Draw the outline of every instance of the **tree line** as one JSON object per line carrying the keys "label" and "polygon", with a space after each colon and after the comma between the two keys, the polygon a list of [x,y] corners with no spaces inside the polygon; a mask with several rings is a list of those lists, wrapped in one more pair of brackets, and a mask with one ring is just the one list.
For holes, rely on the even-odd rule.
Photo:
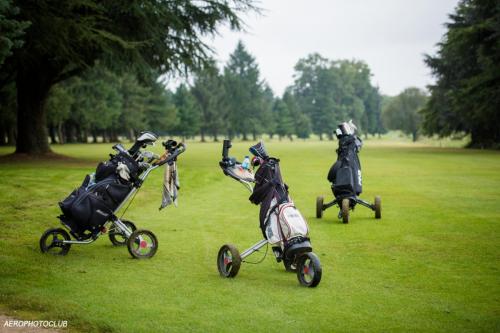
{"label": "tree line", "polygon": [[[215,34],[219,25],[225,23],[237,30],[241,27],[240,13],[260,10],[249,0],[178,2],[156,2],[146,6],[136,0],[119,3],[75,0],[62,2],[50,0],[28,1],[0,0],[0,144],[16,144],[16,153],[43,153],[49,151],[48,138],[53,142],[117,141],[119,135],[132,138],[142,129],[151,129],[161,134],[178,135],[184,138],[199,136],[203,140],[227,137],[255,138],[264,133],[281,138],[307,138],[312,134],[332,140],[336,124],[351,118],[358,126],[362,134],[381,134],[387,129],[399,129],[417,139],[420,134],[446,136],[471,136],[471,147],[497,147],[500,140],[500,33],[497,24],[500,20],[500,8],[495,0],[461,0],[447,23],[447,32],[438,46],[438,54],[424,58],[437,80],[427,91],[417,88],[407,88],[396,97],[382,96],[377,87],[372,85],[370,68],[363,62],[355,60],[331,60],[314,53],[300,59],[295,66],[294,80],[281,96],[276,96],[262,77],[255,59],[240,41],[227,63],[220,67],[210,56],[210,50],[200,37]],[[166,89],[159,79],[173,73],[189,74],[190,80],[173,91]]]}
{"label": "tree line", "polygon": [[[210,60],[203,69],[193,72],[191,84],[181,84],[173,91],[167,89],[155,78],[142,82],[132,73],[125,71],[116,72],[99,63],[81,74],[61,82],[53,86],[45,102],[48,134],[52,143],[114,141],[123,136],[133,139],[141,129],[149,129],[161,134],[178,135],[185,139],[199,135],[204,142],[209,137],[216,141],[221,136],[254,140],[262,134],[284,138],[307,138],[313,133],[332,140],[337,123],[352,118],[364,134],[381,133],[381,97],[377,88],[372,86],[370,79],[371,74],[367,65],[360,61],[331,61],[315,53],[299,60],[295,68],[295,82],[280,96],[276,96],[262,77],[256,60],[240,41],[224,67],[219,69],[214,60]],[[0,131],[4,145],[15,138],[6,129],[16,128],[15,108],[11,107],[8,112],[2,112]]]}
{"label": "tree line", "polygon": [[352,118],[359,125],[362,132],[368,134],[382,133],[383,129],[381,122],[381,97],[377,88],[372,86],[370,79],[371,75],[368,66],[360,61],[331,61],[317,54],[313,54],[299,60],[295,68],[295,81],[284,92],[281,96],[275,96],[271,88],[262,78],[255,59],[240,41],[223,68],[218,68],[214,60],[205,70],[195,73],[192,85],[180,85],[172,95],[179,120],[174,126],[172,133],[185,137],[200,135],[203,142],[208,135],[215,140],[222,135],[231,138],[240,136],[242,140],[255,139],[262,134],[284,138],[308,138],[313,133],[321,138],[325,136],[332,140],[337,123]]}

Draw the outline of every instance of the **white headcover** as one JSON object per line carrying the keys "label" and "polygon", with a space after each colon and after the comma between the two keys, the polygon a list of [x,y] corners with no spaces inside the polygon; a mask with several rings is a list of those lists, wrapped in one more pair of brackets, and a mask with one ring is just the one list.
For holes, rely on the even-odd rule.
{"label": "white headcover", "polygon": [[142,142],[147,142],[145,141],[153,142],[157,140],[157,137],[153,134],[149,132],[144,132],[138,137],[137,141]]}
{"label": "white headcover", "polygon": [[342,123],[343,129],[344,127],[344,134],[348,135],[352,135],[356,133],[357,128],[352,121],[352,119],[348,121],[350,122],[346,122]]}

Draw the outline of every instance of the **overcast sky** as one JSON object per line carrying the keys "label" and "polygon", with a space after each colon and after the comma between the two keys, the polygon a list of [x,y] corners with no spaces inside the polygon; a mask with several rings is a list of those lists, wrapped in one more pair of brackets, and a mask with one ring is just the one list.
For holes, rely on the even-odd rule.
{"label": "overcast sky", "polygon": [[226,62],[239,39],[243,41],[249,52],[255,56],[260,67],[262,77],[268,82],[275,93],[281,95],[286,87],[293,83],[293,68],[297,61],[311,53],[316,52],[329,59],[355,59],[364,60],[369,66],[373,74],[372,83],[379,86],[382,94],[395,95],[408,86],[424,87],[433,81],[429,71],[423,62],[423,54],[436,52],[435,44],[439,42],[445,31],[443,24],[448,20],[447,15],[452,12],[458,0],[265,0],[259,4],[264,10],[261,16],[252,14],[244,17],[247,27],[247,33],[235,33],[224,27],[220,28],[220,35],[208,43],[218,52],[216,56],[221,66]]}

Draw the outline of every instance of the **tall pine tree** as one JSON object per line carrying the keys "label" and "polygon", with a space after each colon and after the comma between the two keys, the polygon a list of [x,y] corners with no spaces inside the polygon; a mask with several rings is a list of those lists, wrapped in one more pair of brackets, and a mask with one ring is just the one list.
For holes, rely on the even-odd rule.
{"label": "tall pine tree", "polygon": [[230,126],[229,131],[230,136],[237,134],[241,134],[244,140],[248,140],[248,134],[252,134],[254,138],[265,130],[269,109],[263,101],[266,85],[261,81],[259,69],[255,59],[246,49],[242,42],[239,41],[234,52],[230,56],[230,58],[224,70],[224,76],[226,93],[229,97],[228,102],[229,113],[228,117]]}
{"label": "tall pine tree", "polygon": [[500,8],[498,0],[461,0],[446,26],[448,30],[438,47],[438,53],[434,56],[426,56],[426,62],[437,79],[436,84],[429,86],[431,96],[422,114],[424,118],[423,125],[426,133],[446,136],[456,133],[466,133],[471,135],[471,147],[499,147],[500,139]]}
{"label": "tall pine tree", "polygon": [[183,138],[183,140],[198,134],[200,130],[200,115],[201,117],[199,106],[196,99],[186,85],[181,84],[177,89],[174,95],[174,101],[177,111],[177,123],[175,127],[175,133]]}

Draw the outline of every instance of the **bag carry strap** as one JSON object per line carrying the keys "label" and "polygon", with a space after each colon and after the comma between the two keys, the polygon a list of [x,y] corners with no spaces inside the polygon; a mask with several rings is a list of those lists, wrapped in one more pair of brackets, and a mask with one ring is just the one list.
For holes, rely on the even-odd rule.
{"label": "bag carry strap", "polygon": [[[284,203],[287,199],[287,197],[283,197],[279,199],[276,204],[271,207],[268,212],[266,219],[264,223],[264,227],[268,227],[267,226],[269,223],[271,215],[274,214],[274,211],[279,208],[280,205]],[[278,214],[279,216],[279,211]]]}

